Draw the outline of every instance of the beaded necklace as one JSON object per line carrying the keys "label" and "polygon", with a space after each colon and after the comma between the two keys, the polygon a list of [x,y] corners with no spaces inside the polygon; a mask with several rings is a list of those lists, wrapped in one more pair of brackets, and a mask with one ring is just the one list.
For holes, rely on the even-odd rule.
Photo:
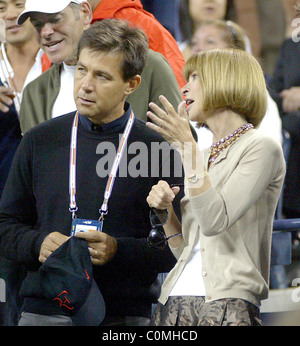
{"label": "beaded necklace", "polygon": [[229,135],[228,135],[217,142],[212,144],[210,148],[210,153],[209,164],[213,163],[220,154],[221,152],[227,148],[237,139],[246,132],[254,127],[252,124],[248,123],[243,125],[239,128]]}

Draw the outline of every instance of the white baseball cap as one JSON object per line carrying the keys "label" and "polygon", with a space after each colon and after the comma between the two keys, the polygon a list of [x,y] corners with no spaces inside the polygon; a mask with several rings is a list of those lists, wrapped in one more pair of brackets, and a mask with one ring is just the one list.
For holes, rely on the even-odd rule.
{"label": "white baseball cap", "polygon": [[26,0],[25,10],[21,13],[17,20],[17,25],[21,25],[25,22],[32,12],[38,12],[43,13],[52,14],[60,12],[66,8],[71,2],[78,4],[85,2],[85,0]]}

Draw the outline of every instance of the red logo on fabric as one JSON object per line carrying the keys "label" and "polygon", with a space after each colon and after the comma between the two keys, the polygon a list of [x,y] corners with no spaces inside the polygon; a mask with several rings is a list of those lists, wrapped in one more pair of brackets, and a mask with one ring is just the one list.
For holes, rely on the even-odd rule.
{"label": "red logo on fabric", "polygon": [[90,277],[87,271],[85,270],[87,280],[91,279],[90,278]]}
{"label": "red logo on fabric", "polygon": [[70,310],[72,310],[75,308],[71,306],[70,305],[70,300],[69,302],[67,295],[68,297],[68,292],[66,291],[61,292],[58,296],[59,297],[52,299],[55,301],[56,299],[59,303],[61,308],[62,307],[65,307]]}

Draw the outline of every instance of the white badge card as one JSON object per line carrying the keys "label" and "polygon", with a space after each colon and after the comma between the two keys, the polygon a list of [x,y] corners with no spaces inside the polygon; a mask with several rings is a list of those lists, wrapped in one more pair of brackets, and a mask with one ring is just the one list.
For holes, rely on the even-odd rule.
{"label": "white badge card", "polygon": [[103,221],[101,220],[96,220],[98,221],[93,220],[81,219],[73,219],[72,223],[71,232],[71,236],[73,236],[78,232],[84,232],[99,231],[101,232],[102,231]]}

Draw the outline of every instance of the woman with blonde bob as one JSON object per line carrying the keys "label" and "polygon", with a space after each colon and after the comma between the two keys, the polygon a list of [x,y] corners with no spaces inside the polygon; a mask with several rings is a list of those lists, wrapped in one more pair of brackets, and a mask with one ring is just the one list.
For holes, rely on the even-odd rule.
{"label": "woman with blonde bob", "polygon": [[[178,261],[164,282],[158,304],[151,323],[158,326],[234,325],[261,325],[260,308],[261,300],[266,299],[268,295],[271,241],[273,218],[285,175],[285,163],[281,146],[277,141],[256,130],[266,111],[267,98],[265,81],[260,65],[253,56],[241,50],[231,49],[217,49],[201,52],[191,57],[185,65],[184,72],[188,82],[182,90],[185,100],[180,104],[177,113],[163,95],[161,99],[164,110],[151,102],[150,106],[152,111],[147,113],[152,122],[146,124],[152,129],[160,134],[179,150],[185,171],[185,197],[181,200],[182,222],[178,220],[173,210],[172,203],[180,187],[170,187],[167,181],[161,181],[150,190],[147,201],[158,221],[152,220],[152,228],[157,223],[163,224],[165,234],[164,242],[169,245]],[[186,112],[191,120],[209,128],[213,134],[213,143],[210,149],[200,152],[190,130]],[[152,235],[149,239],[149,246],[163,245],[161,241],[156,243]]]}
{"label": "woman with blonde bob", "polygon": [[[193,36],[192,43],[192,50],[193,54],[206,50],[220,48],[234,48],[244,50],[250,53],[249,48],[249,41],[245,34],[244,30],[237,24],[231,21],[217,20],[213,21],[207,22],[198,27]],[[266,113],[258,128],[260,131],[273,137],[282,143],[282,124],[278,108],[275,102],[268,92],[267,94],[267,108]],[[194,126],[199,138],[198,144],[200,148],[209,147],[212,142],[212,136],[210,132],[203,128],[199,129],[197,128],[195,123],[193,121],[192,124]]]}

